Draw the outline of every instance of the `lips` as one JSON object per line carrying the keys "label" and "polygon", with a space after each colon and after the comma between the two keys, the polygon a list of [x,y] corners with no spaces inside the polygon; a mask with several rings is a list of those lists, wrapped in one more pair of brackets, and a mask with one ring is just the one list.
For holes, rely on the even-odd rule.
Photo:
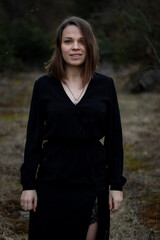
{"label": "lips", "polygon": [[70,54],[70,56],[81,56],[83,54]]}

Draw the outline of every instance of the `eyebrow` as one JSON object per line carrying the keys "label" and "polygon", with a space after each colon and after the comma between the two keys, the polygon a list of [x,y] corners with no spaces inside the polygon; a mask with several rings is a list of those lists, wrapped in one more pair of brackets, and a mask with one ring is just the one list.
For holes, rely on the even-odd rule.
{"label": "eyebrow", "polygon": [[[70,39],[74,39],[71,37],[64,37],[65,40],[65,38]],[[85,39],[82,37],[80,38],[78,39]]]}

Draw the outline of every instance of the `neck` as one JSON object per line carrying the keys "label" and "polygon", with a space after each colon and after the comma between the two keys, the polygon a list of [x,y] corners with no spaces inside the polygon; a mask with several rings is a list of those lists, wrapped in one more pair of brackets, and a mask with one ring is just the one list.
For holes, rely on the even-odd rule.
{"label": "neck", "polygon": [[77,82],[81,81],[81,77],[82,67],[72,66],[66,66],[66,72],[67,80],[71,82]]}

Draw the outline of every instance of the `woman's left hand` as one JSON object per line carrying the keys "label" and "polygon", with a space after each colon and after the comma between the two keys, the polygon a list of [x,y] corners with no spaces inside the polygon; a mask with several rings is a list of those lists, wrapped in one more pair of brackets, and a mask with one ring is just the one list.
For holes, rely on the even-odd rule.
{"label": "woman's left hand", "polygon": [[110,190],[109,195],[109,208],[111,211],[115,211],[119,209],[121,205],[123,198],[123,193],[122,191]]}

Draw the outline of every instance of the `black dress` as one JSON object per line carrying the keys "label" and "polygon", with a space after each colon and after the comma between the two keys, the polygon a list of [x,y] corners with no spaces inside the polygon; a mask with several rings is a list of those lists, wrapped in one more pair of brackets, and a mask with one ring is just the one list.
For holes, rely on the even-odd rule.
{"label": "black dress", "polygon": [[[112,78],[98,73],[95,73],[89,84],[85,93],[76,106],[70,99],[66,93],[60,81],[52,76],[45,75],[36,80],[34,86],[28,123],[24,159],[21,169],[21,182],[24,190],[36,189],[38,196],[38,204],[36,212],[30,211],[29,232],[29,240],[40,240],[45,239],[62,240],[66,239],[73,240],[85,240],[91,217],[95,199],[97,199],[98,209],[98,227],[97,240],[104,240],[108,239],[109,233],[109,224],[108,187],[110,184],[112,190],[121,190],[127,180],[122,176],[123,164],[123,153],[121,123],[116,93]],[[104,145],[99,141],[105,136]]]}

